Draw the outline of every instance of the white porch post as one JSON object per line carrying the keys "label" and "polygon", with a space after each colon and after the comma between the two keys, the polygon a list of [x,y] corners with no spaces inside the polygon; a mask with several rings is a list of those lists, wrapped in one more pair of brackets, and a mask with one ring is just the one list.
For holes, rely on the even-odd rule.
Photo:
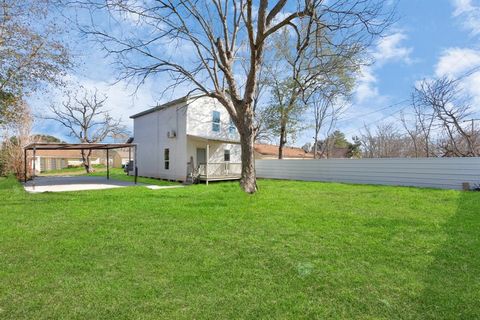
{"label": "white porch post", "polygon": [[206,181],[206,185],[208,185],[208,170],[209,154],[209,145],[207,141],[206,150],[206,158],[205,169]]}
{"label": "white porch post", "polygon": [[32,181],[32,185],[34,191],[35,189],[35,179],[34,179],[36,175],[36,145],[34,145],[33,150],[33,168]]}

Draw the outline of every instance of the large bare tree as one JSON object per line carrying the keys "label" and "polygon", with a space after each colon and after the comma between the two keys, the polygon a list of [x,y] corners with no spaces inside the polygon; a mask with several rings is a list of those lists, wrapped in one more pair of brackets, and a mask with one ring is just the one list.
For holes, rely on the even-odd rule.
{"label": "large bare tree", "polygon": [[[58,106],[54,104],[50,106],[51,115],[46,116],[45,119],[53,120],[59,123],[69,131],[69,135],[76,138],[80,143],[96,143],[101,142],[108,137],[117,136],[125,131],[125,127],[121,123],[121,119],[114,119],[106,108],[105,104],[107,97],[98,93],[96,89],[93,92],[80,87],[80,91],[74,92],[66,92],[66,99]],[[82,149],[81,153],[84,167],[87,173],[93,172],[90,161],[92,150],[90,149],[86,151]]]}
{"label": "large bare tree", "polygon": [[421,81],[415,89],[415,98],[418,104],[430,109],[440,127],[443,131],[444,139],[443,147],[445,155],[453,156],[478,156],[480,153],[480,148],[478,138],[475,130],[471,130],[465,126],[465,122],[472,116],[473,112],[471,104],[471,98],[466,95],[461,87],[458,79],[452,79],[448,77],[442,77],[437,79]]}
{"label": "large bare tree", "polygon": [[345,105],[339,102],[335,92],[316,92],[310,100],[310,105],[313,113],[314,127],[314,135],[313,139],[314,141],[312,150],[315,159],[319,158],[326,153],[328,154],[328,143],[321,143],[320,134],[323,132],[325,136],[325,140],[329,140],[327,138],[331,133],[340,117],[345,110]]}
{"label": "large bare tree", "polygon": [[412,94],[411,103],[410,116],[402,110],[400,114],[400,120],[403,127],[412,141],[415,157],[428,157],[435,156],[435,147],[432,141],[432,136],[434,132],[435,122],[435,114],[433,110],[418,99],[422,100],[421,95],[416,94]]}
{"label": "large bare tree", "polygon": [[[291,29],[292,37],[296,38],[295,50],[302,51],[311,43],[329,41],[333,44],[365,46],[375,36],[382,32],[390,20],[391,14],[385,11],[383,0],[337,0],[333,1],[313,0],[280,0],[276,1],[260,0],[162,0],[141,2],[124,0],[76,0],[77,4],[91,11],[93,25],[83,28],[87,33],[96,36],[107,52],[114,55],[122,71],[120,78],[137,78],[141,83],[150,76],[160,73],[168,73],[174,81],[170,88],[185,84],[193,91],[199,91],[219,101],[228,111],[240,134],[242,157],[242,169],[241,186],[247,193],[254,193],[257,189],[254,161],[254,146],[255,128],[253,103],[256,94],[259,71],[264,61],[266,44],[273,35],[285,28]],[[116,24],[114,30],[105,26],[105,18],[97,11],[107,11],[112,19],[127,19],[134,22],[135,27],[119,32],[120,25]],[[241,64],[246,65],[247,74],[243,76]]]}
{"label": "large bare tree", "polygon": [[60,20],[54,18],[50,11],[53,5],[51,0],[20,1],[14,0],[1,0],[0,5],[0,123],[14,120],[15,114],[21,114],[24,95],[28,94],[47,83],[59,84],[62,74],[71,66],[71,57],[62,37],[62,30]]}
{"label": "large bare tree", "polygon": [[376,124],[373,129],[365,125],[358,139],[361,144],[363,152],[363,156],[367,158],[381,158],[404,157],[414,157],[415,155],[412,151],[411,140],[408,136],[399,131],[395,124],[390,122]]}

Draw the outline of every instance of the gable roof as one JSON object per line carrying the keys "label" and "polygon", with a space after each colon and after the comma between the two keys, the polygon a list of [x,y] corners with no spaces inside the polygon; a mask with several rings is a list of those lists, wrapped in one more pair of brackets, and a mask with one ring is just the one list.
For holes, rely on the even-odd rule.
{"label": "gable roof", "polygon": [[186,103],[190,100],[195,98],[199,98],[203,96],[205,96],[205,94],[199,94],[195,95],[187,95],[174,100],[168,102],[143,111],[134,115],[130,116],[131,120],[139,117],[145,115],[164,109],[174,106],[181,103]]}
{"label": "gable roof", "polygon": [[[313,153],[306,153],[302,148],[292,147],[284,147],[283,152],[283,158],[313,158]],[[275,145],[265,144],[255,144],[254,147],[255,152],[263,155],[274,156],[278,157],[279,150],[279,146]]]}

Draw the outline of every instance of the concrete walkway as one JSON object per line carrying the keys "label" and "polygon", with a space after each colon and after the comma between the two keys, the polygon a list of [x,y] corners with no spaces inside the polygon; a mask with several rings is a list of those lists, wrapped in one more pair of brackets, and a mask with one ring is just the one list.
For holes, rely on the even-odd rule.
{"label": "concrete walkway", "polygon": [[[135,186],[134,181],[107,180],[106,177],[88,176],[41,176],[24,183],[24,187],[27,192],[37,193],[46,192],[82,191],[83,190],[96,190]],[[140,183],[136,185],[146,185]]]}

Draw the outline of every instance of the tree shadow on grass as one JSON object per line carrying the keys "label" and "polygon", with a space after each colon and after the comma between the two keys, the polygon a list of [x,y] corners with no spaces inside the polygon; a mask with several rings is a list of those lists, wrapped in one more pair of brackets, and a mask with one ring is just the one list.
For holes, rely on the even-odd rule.
{"label": "tree shadow on grass", "polygon": [[419,312],[423,318],[448,319],[480,319],[480,192],[464,192],[459,196],[456,214],[445,223],[443,230],[446,237],[445,241],[433,255],[433,261],[425,271],[424,278],[424,288],[418,302]]}

